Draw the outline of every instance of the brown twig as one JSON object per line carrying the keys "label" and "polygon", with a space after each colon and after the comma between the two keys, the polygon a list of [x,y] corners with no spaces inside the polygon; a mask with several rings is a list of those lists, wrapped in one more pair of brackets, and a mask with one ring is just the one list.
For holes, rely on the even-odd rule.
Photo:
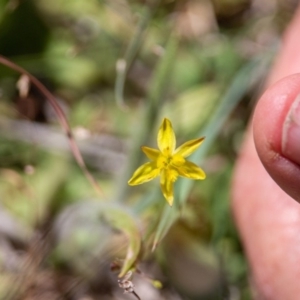
{"label": "brown twig", "polygon": [[0,63],[13,70],[23,75],[27,75],[31,82],[45,97],[53,108],[62,127],[66,134],[71,150],[76,161],[88,180],[99,194],[99,195],[104,196],[103,192],[95,179],[89,171],[83,159],[78,147],[76,143],[69,124],[65,115],[63,111],[59,105],[56,99],[50,91],[34,76],[21,67],[17,65],[5,57],[0,54]]}
{"label": "brown twig", "polygon": [[141,299],[135,291],[133,291],[132,293],[138,300],[142,300]]}
{"label": "brown twig", "polygon": [[118,280],[119,287],[123,289],[124,289],[124,294],[126,294],[130,293],[135,296],[138,300],[142,300],[141,299],[138,295],[134,290],[134,285],[131,279],[133,273],[132,271],[128,271],[123,278]]}

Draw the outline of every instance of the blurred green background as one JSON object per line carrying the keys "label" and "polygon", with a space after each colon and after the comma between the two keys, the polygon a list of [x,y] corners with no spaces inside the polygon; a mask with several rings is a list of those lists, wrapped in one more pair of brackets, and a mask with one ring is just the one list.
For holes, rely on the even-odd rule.
{"label": "blurred green background", "polygon": [[[251,288],[246,258],[230,210],[230,183],[232,171],[249,117],[270,65],[280,44],[282,34],[292,16],[298,1],[292,0],[79,0],[69,1],[53,0],[0,0],[0,55],[5,56],[34,75],[50,90],[65,113],[86,163],[102,190],[101,196],[97,193],[73,158],[66,135],[60,126],[54,110],[40,91],[32,85],[24,96],[19,84],[20,74],[0,64],[0,299],[136,299],[135,294],[124,294],[118,283],[118,274],[132,270],[135,293],[143,300],[219,299],[238,300],[251,299]],[[128,187],[127,182],[134,170],[146,160],[139,147],[145,145],[156,148],[156,137],[159,125],[164,117],[171,119],[179,144],[197,137],[206,136],[205,143],[190,159],[205,169],[208,178],[201,182],[178,180],[175,191],[175,204],[171,209],[161,195],[158,181],[135,187]]]}

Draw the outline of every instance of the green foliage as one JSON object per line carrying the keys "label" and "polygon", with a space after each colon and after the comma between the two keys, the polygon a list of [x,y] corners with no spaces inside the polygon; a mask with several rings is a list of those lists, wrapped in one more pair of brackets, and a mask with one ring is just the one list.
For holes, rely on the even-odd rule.
{"label": "green foliage", "polygon": [[[67,133],[59,128],[55,113],[41,92],[31,87],[27,96],[20,97],[16,85],[19,78],[16,72],[0,65],[0,212],[6,216],[0,219],[0,227],[5,243],[0,242],[0,299],[14,299],[6,294],[22,294],[23,298],[30,299],[32,290],[45,291],[45,282],[62,282],[61,287],[51,286],[51,292],[63,298],[70,295],[70,285],[77,296],[85,290],[83,297],[103,298],[108,294],[116,296],[118,275],[122,277],[130,270],[140,279],[160,288],[162,281],[163,291],[156,291],[156,299],[179,297],[186,299],[231,299],[232,290],[238,291],[241,300],[250,299],[247,262],[230,211],[230,181],[236,155],[236,144],[251,113],[251,105],[246,101],[255,95],[273,56],[273,41],[279,38],[278,28],[284,28],[280,16],[287,15],[287,11],[270,11],[266,8],[246,14],[248,1],[147,1],[108,1],[86,0],[66,1],[56,0],[8,1],[0,0],[0,55],[5,55],[40,79],[56,98],[66,114],[83,157],[102,191],[101,196],[97,193],[71,155]],[[145,159],[140,146],[156,147],[157,128],[165,116],[172,121],[179,145],[184,141],[205,136],[205,142],[190,160],[200,165],[207,172],[207,180],[199,182],[180,180],[175,183],[175,201],[172,209],[165,203],[157,181],[136,187],[129,187],[127,183],[133,172]],[[265,34],[274,36],[260,42]],[[15,259],[8,261],[5,252]],[[117,274],[111,274],[110,265],[113,261],[112,268]],[[256,27],[263,22],[260,31]],[[138,294],[139,284],[134,286]]]}

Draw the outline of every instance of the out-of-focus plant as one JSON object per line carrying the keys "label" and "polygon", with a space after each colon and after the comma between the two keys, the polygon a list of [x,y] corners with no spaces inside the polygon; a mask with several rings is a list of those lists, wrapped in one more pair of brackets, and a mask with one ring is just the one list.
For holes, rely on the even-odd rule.
{"label": "out-of-focus plant", "polygon": [[[5,54],[10,60],[0,57],[0,62],[16,71],[0,67],[0,136],[0,299],[47,297],[54,299],[61,297],[119,298],[123,291],[143,300],[184,298],[195,299],[249,299],[246,261],[230,214],[229,203],[230,178],[239,143],[251,110],[251,98],[262,80],[290,11],[286,1],[279,1],[277,7],[260,2],[253,5],[251,0],[221,1],[128,1],[124,0],[108,1],[81,0],[75,1],[9,1],[0,1],[0,55]],[[150,180],[157,175],[162,175],[162,194],[158,184],[153,182],[133,188],[126,183],[136,184]],[[158,144],[159,150],[152,149],[160,120],[164,119]],[[207,179],[200,183],[176,177],[182,175],[198,179],[205,176],[199,165],[206,171]],[[134,172],[145,161],[140,148],[144,145],[151,145],[142,148],[150,160],[130,178]],[[178,142],[183,145],[176,150],[172,129],[170,119]],[[62,131],[57,128],[55,114],[62,126]],[[184,159],[189,153],[193,166]],[[195,151],[202,141],[201,136],[207,137],[200,148]],[[77,165],[68,155],[70,148]],[[23,74],[21,81],[15,71]],[[150,174],[144,171],[150,165]],[[172,208],[163,200],[165,196]]]}

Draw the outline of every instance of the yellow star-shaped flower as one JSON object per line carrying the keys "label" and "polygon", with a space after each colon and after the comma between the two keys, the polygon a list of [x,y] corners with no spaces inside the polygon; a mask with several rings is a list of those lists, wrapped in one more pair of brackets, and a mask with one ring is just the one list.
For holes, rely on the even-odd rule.
{"label": "yellow star-shaped flower", "polygon": [[129,185],[138,185],[149,181],[160,175],[161,177],[160,181],[162,193],[171,207],[174,199],[173,184],[179,176],[198,180],[206,178],[205,172],[195,164],[185,159],[185,158],[191,154],[200,146],[204,139],[204,137],[186,142],[176,149],[176,138],[170,121],[165,117],[159,129],[157,140],[159,150],[143,146],[142,150],[151,161],[144,164],[136,170],[131,178],[128,182]]}

